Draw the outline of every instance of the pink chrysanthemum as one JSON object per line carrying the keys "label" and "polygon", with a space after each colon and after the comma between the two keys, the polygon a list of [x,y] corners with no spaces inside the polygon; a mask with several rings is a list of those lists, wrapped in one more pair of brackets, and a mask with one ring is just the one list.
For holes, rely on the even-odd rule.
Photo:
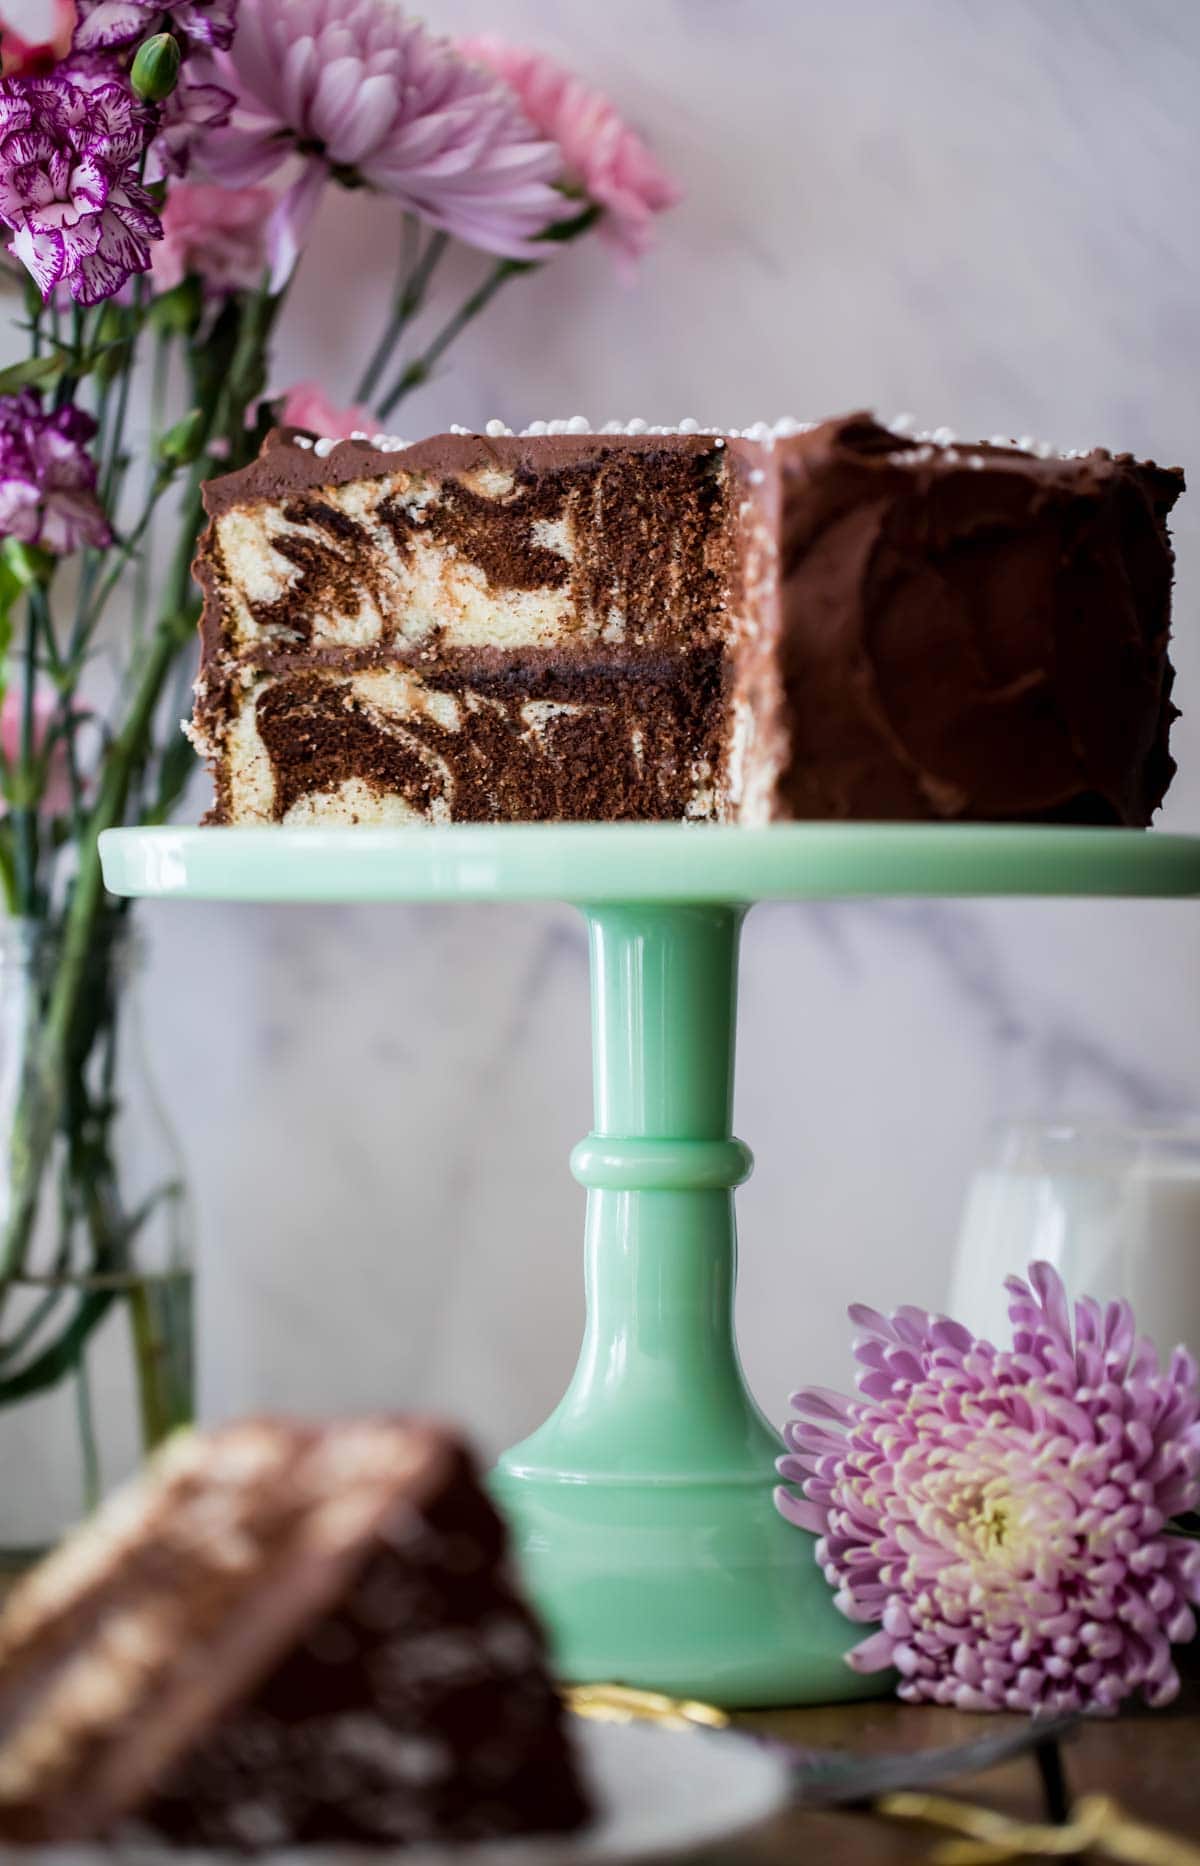
{"label": "pink chrysanthemum", "polygon": [[549,57],[528,49],[513,46],[487,33],[457,41],[463,54],[503,79],[536,129],[556,142],[562,151],[569,182],[605,211],[598,230],[629,265],[645,253],[653,239],[653,216],[676,205],[683,196],[680,188],[663,169],[640,136],[621,119],[611,102]]}
{"label": "pink chrysanthemum", "polygon": [[554,186],[563,169],[559,150],[531,127],[507,90],[406,14],[394,0],[242,0],[235,43],[217,59],[219,80],[237,95],[233,123],[205,139],[202,157],[215,177],[245,185],[264,181],[290,159],[299,169],[282,203],[275,272],[278,281],[290,269],[326,180],[373,188],[392,196],[433,225],[487,251],[514,257],[546,257],[551,248],[533,243],[545,228],[571,210]]}
{"label": "pink chrysanthemum", "polygon": [[857,1304],[849,1314],[864,1336],[855,1345],[860,1399],[808,1388],[791,1401],[806,1417],[788,1424],[780,1474],[805,1492],[778,1491],[778,1507],[790,1521],[819,1535],[816,1554],[847,1618],[881,1627],[848,1655],[856,1670],[897,1669],[902,1697],[982,1710],[1109,1711],[1138,1690],[1154,1706],[1170,1701],[1179,1688],[1170,1648],[1195,1634],[1192,1603],[1200,1601],[1200,1544],[1170,1531],[1170,1519],[1200,1500],[1200,1387],[1194,1358],[1177,1348],[1163,1373],[1152,1343],[1137,1336],[1129,1304],[1079,1300],[1072,1317],[1061,1279],[1047,1264],[1034,1264],[1027,1283],[1009,1278],[1013,1346],[999,1350],[952,1321],[906,1306],[890,1319]]}

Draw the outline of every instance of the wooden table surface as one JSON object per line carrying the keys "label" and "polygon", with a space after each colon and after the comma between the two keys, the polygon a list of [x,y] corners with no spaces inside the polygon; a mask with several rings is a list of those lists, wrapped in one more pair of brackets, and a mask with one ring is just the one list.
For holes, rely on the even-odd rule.
{"label": "wooden table surface", "polygon": [[[1062,1743],[1062,1755],[1072,1800],[1091,1793],[1113,1796],[1127,1814],[1200,1843],[1200,1680],[1190,1679],[1175,1706],[1158,1712],[1132,1711],[1115,1719],[1087,1720]],[[884,1753],[973,1741],[998,1725],[994,1718],[885,1700],[875,1703],[747,1714],[737,1720],[746,1727],[769,1731],[805,1748]],[[737,1866],[873,1866],[928,1861],[938,1838],[931,1830],[865,1813],[797,1810],[737,1847]],[[991,1807],[1024,1821],[1045,1819],[1035,1761],[1026,1756],[983,1774],[954,1781],[936,1791]]]}
{"label": "wooden table surface", "polygon": [[[1163,1711],[1133,1710],[1113,1719],[1086,1720],[1063,1742],[1062,1753],[1071,1800],[1100,1793],[1114,1798],[1128,1815],[1200,1844],[1200,1639],[1186,1654],[1188,1675],[1178,1702]],[[738,1714],[737,1725],[773,1734],[803,1749],[886,1755],[977,1741],[1007,1720],[885,1700],[875,1702]],[[869,1812],[796,1808],[720,1856],[720,1866],[898,1866],[929,1861],[941,1835]],[[981,1775],[959,1777],[936,1791],[991,1808],[1020,1820],[1043,1821],[1045,1812],[1034,1758],[1026,1756]],[[14,1578],[0,1573],[0,1603]]]}

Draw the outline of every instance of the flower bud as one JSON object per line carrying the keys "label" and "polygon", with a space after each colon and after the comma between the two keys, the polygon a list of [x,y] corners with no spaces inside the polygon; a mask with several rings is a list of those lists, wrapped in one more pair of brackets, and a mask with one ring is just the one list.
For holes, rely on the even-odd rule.
{"label": "flower bud", "polygon": [[174,467],[190,464],[201,453],[205,440],[208,420],[201,408],[193,408],[164,434],[158,445],[158,455],[165,466]]}
{"label": "flower bud", "polygon": [[143,102],[158,103],[165,99],[175,88],[179,75],[181,60],[179,44],[172,34],[163,32],[149,37],[140,44],[130,72],[130,82],[135,93]]}

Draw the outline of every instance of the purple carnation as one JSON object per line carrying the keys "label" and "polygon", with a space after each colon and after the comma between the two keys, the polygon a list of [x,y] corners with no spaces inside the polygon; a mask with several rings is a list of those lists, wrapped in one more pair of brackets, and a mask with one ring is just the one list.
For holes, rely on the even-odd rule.
{"label": "purple carnation", "polygon": [[111,530],[96,495],[96,465],[86,448],[96,432],[95,422],[83,411],[71,405],[45,412],[36,393],[28,388],[15,395],[0,396],[0,534],[63,556],[85,545],[101,549],[111,542]]}
{"label": "purple carnation", "polygon": [[1162,1372],[1152,1343],[1137,1336],[1129,1304],[1080,1299],[1071,1312],[1061,1280],[1048,1264],[1034,1264],[1029,1283],[1009,1278],[1013,1347],[999,1350],[956,1323],[907,1306],[888,1319],[858,1304],[849,1313],[864,1335],[856,1344],[858,1400],[814,1388],[792,1396],[803,1419],[789,1422],[780,1473],[805,1493],[779,1489],[777,1504],[787,1519],[820,1536],[815,1553],[848,1619],[881,1627],[848,1655],[856,1670],[897,1669],[900,1696],[971,1709],[1032,1712],[1109,1711],[1138,1690],[1152,1706],[1167,1703],[1180,1688],[1170,1649],[1195,1634],[1192,1604],[1200,1600],[1200,1544],[1170,1530],[1171,1517],[1195,1509],[1200,1498],[1200,1386],[1195,1359],[1180,1347]]}
{"label": "purple carnation", "polygon": [[211,79],[214,68],[210,60],[198,58],[188,61],[178,83],[162,105],[160,127],[151,147],[146,179],[152,183],[166,176],[181,177],[189,172],[194,144],[204,134],[228,124],[235,101],[233,94]]}
{"label": "purple carnation", "polygon": [[148,269],[151,241],[162,236],[153,202],[137,180],[137,166],[156,117],[134,97],[124,78],[100,61],[85,56],[64,62],[46,77],[0,81],[0,220],[15,231],[10,250],[30,271],[46,300],[64,283],[78,303],[89,306],[116,293],[132,274]]}
{"label": "purple carnation", "polygon": [[105,50],[128,46],[166,27],[197,47],[226,49],[232,41],[236,24],[237,0],[76,0],[77,24],[72,42],[76,51]]}

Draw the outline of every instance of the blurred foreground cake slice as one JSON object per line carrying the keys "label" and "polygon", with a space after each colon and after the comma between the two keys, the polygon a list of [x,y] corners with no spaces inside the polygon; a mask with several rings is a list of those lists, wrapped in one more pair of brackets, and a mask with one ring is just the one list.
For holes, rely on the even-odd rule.
{"label": "blurred foreground cake slice", "polygon": [[215,773],[217,823],[364,823],[597,819],[765,822],[792,819],[1052,820],[1145,826],[1170,782],[1171,668],[1167,658],[1172,560],[1165,522],[1183,475],[1126,457],[912,438],[860,414],[802,429],[795,422],[728,435],[690,431],[448,434],[409,446],[384,436],[332,444],[277,431],[254,464],[207,487],[210,523],[197,563],[206,598],[194,732]]}
{"label": "blurred foreground cake slice", "polygon": [[375,1419],[317,1428],[264,1419],[177,1441],[145,1479],[110,1505],[21,1583],[0,1619],[0,1844],[151,1834],[179,1843],[257,1850],[290,1842],[342,1841],[396,1844],[573,1829],[587,1817],[538,1629],[503,1568],[503,1531],[460,1444],[430,1425]]}

